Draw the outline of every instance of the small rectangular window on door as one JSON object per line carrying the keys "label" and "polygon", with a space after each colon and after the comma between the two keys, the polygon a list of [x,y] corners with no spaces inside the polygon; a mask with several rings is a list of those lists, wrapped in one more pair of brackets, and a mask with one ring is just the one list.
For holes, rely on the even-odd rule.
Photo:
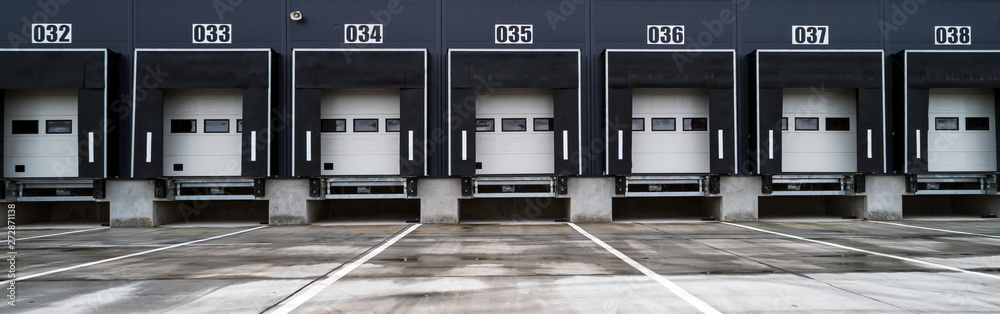
{"label": "small rectangular window on door", "polygon": [[553,131],[553,118],[533,118],[533,131]]}
{"label": "small rectangular window on door", "polygon": [[808,131],[819,131],[819,118],[795,118],[795,130]]}
{"label": "small rectangular window on door", "polygon": [[170,126],[170,133],[197,133],[197,124],[195,119],[172,119]]}
{"label": "small rectangular window on door", "polygon": [[826,131],[850,131],[850,122],[849,118],[826,118]]}
{"label": "small rectangular window on door", "polygon": [[400,119],[386,119],[386,132],[400,132]]}
{"label": "small rectangular window on door", "polygon": [[12,134],[38,134],[39,132],[38,120],[12,120]]}
{"label": "small rectangular window on door", "polygon": [[955,117],[935,117],[935,130],[959,130],[959,118]]}
{"label": "small rectangular window on door", "polygon": [[354,127],[353,132],[378,132],[379,130],[378,123],[378,119],[353,119]]}
{"label": "small rectangular window on door", "polygon": [[46,134],[72,134],[72,120],[46,120]]}
{"label": "small rectangular window on door", "polygon": [[495,130],[495,120],[493,119],[477,119],[476,122],[476,132],[494,132]]}
{"label": "small rectangular window on door", "polygon": [[990,119],[987,117],[966,117],[966,130],[986,131],[990,130]]}
{"label": "small rectangular window on door", "polygon": [[227,119],[205,119],[204,122],[204,133],[229,133],[230,129],[230,124],[229,126],[230,121]]}
{"label": "small rectangular window on door", "polygon": [[651,121],[651,131],[676,131],[676,118],[653,118]]}
{"label": "small rectangular window on door", "polygon": [[707,131],[707,118],[684,118],[683,121],[684,127],[683,131]]}
{"label": "small rectangular window on door", "polygon": [[634,118],[632,119],[632,123],[631,130],[634,131],[644,131],[644,123],[645,119],[643,118]]}
{"label": "small rectangular window on door", "polygon": [[321,119],[321,132],[325,133],[336,132],[346,132],[346,119]]}
{"label": "small rectangular window on door", "polygon": [[526,119],[522,118],[503,118],[502,121],[502,132],[523,132],[527,130]]}

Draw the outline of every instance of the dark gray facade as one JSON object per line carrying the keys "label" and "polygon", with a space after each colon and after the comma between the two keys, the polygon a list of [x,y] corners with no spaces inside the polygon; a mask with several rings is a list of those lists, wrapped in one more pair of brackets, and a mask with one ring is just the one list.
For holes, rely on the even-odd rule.
{"label": "dark gray facade", "polygon": [[[5,35],[0,48],[35,49],[108,48],[119,64],[108,84],[119,92],[108,98],[108,178],[131,178],[132,142],[132,82],[151,81],[155,72],[134,68],[134,49],[271,49],[274,53],[271,123],[270,177],[297,177],[293,172],[292,50],[305,48],[426,49],[428,56],[425,161],[429,177],[450,176],[449,159],[456,149],[449,144],[448,53],[449,49],[579,49],[579,115],[575,143],[579,143],[579,170],[570,175],[602,176],[609,172],[606,156],[608,130],[605,102],[604,52],[609,49],[682,49],[691,51],[678,57],[696,59],[698,49],[736,50],[736,106],[732,160],[726,160],[734,169],[713,170],[722,174],[748,175],[760,173],[757,161],[761,155],[753,69],[750,56],[763,49],[790,50],[884,50],[883,76],[885,112],[871,129],[884,131],[874,135],[886,149],[876,156],[886,162],[865,166],[864,173],[921,172],[906,161],[916,147],[905,121],[912,121],[905,115],[904,89],[898,81],[904,73],[900,52],[922,50],[1000,50],[999,16],[989,13],[1000,11],[1000,3],[979,1],[885,0],[824,1],[820,0],[715,0],[711,1],[655,0],[447,0],[425,1],[393,0],[382,1],[260,0],[96,0],[84,2],[55,0],[38,2],[0,2],[0,32]],[[31,23],[73,23],[72,43],[31,43]],[[344,24],[383,24],[383,42],[375,44],[349,44],[344,41]],[[532,44],[502,44],[495,42],[495,24],[533,25]],[[229,43],[195,43],[192,37],[192,24],[231,24]],[[647,25],[684,25],[685,37],[682,44],[649,44]],[[963,45],[935,45],[934,26],[971,26],[971,42]],[[826,44],[793,44],[795,26],[828,26]],[[996,80],[996,71],[982,71],[982,80]],[[302,12],[302,20],[289,19],[292,11]],[[0,75],[13,75],[0,68]]]}

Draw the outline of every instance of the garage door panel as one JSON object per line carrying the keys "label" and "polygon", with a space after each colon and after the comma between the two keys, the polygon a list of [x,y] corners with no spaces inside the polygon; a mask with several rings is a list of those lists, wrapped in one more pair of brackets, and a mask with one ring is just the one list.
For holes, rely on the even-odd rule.
{"label": "garage door panel", "polygon": [[[475,161],[481,163],[482,168],[476,170],[476,174],[551,174],[555,172],[554,157],[555,131],[535,130],[533,121],[537,118],[554,118],[554,92],[550,89],[517,89],[508,89],[480,90],[477,95],[476,112],[476,119],[494,119],[494,132],[475,132]],[[524,131],[504,130],[503,119],[523,119],[526,125]]]}
{"label": "garage door panel", "polygon": [[[38,89],[36,90],[7,90],[3,93],[4,133],[4,176],[24,178],[37,177],[78,177],[80,172],[79,167],[79,146],[77,141],[78,127],[78,89]],[[50,120],[70,120],[72,124],[71,133],[57,134],[47,134],[46,123]],[[29,121],[29,125],[34,124],[37,128],[29,134],[14,134],[13,120]],[[16,172],[15,168],[19,165],[24,167],[23,172]],[[18,132],[23,133],[25,129]]]}
{"label": "garage door panel", "polygon": [[[323,132],[321,138],[321,175],[400,175],[400,140],[401,132],[386,131],[387,119],[400,119],[400,109],[401,93],[399,89],[387,88],[346,88],[344,89],[326,89],[322,90],[320,114],[322,119],[344,119],[345,129],[341,132]],[[361,132],[354,129],[354,121],[361,119],[377,119],[378,128],[377,132]],[[327,167],[330,162],[334,165],[332,171]]]}
{"label": "garage door panel", "polygon": [[[848,173],[858,171],[858,145],[857,90],[840,88],[787,88],[783,90],[782,104],[782,117],[787,118],[787,130],[781,131],[781,172],[800,173]],[[839,130],[828,124],[828,118],[848,118],[848,130]],[[797,128],[797,118],[806,119],[815,119],[815,129]]]}
{"label": "garage door panel", "polygon": [[[237,133],[237,120],[243,119],[244,93],[243,89],[174,89],[164,91],[163,102],[163,163],[162,167],[164,176],[242,176],[242,134]],[[229,120],[228,133],[206,133],[205,120]],[[196,125],[194,133],[173,133],[171,120],[193,120]],[[175,164],[182,164],[182,170],[175,170]]]}
{"label": "garage door panel", "polygon": [[[633,88],[632,117],[643,119],[644,129],[632,131],[631,147],[632,163],[631,172],[651,174],[668,173],[710,173],[710,160],[711,142],[710,135],[711,125],[706,125],[704,130],[684,130],[684,118],[709,119],[709,90],[697,88]],[[654,130],[651,119],[664,119],[674,119],[674,130]]]}
{"label": "garage door panel", "polygon": [[[929,90],[927,117],[928,125],[926,142],[928,171],[937,172],[997,171],[996,150],[996,103],[993,89],[953,88],[935,88]],[[939,118],[953,118],[957,120],[957,130],[939,130],[935,122]],[[989,130],[974,130],[969,128],[967,118],[987,118]]]}

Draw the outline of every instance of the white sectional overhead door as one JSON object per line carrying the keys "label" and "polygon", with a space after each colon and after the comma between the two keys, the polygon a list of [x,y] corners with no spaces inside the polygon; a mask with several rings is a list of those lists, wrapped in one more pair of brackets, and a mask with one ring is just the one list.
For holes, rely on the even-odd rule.
{"label": "white sectional overhead door", "polygon": [[801,172],[808,173],[848,173],[857,172],[857,89],[805,88],[784,88],[781,136],[782,172],[791,173]]}
{"label": "white sectional overhead door", "polygon": [[941,89],[930,89],[928,108],[929,127],[927,133],[928,172],[950,172],[997,171],[996,155],[995,106],[994,89],[943,88]]}
{"label": "white sectional overhead door", "polygon": [[163,109],[164,123],[164,156],[163,172],[165,176],[240,176],[242,167],[242,138],[240,129],[243,107],[243,92],[238,89],[178,89],[164,91]]}
{"label": "white sectional overhead door", "polygon": [[77,177],[79,173],[79,152],[77,132],[78,102],[77,90],[65,89],[40,89],[38,90],[6,90],[4,94],[4,176],[12,178],[22,178]]}
{"label": "white sectional overhead door", "polygon": [[399,130],[400,104],[400,89],[385,89],[367,88],[365,89],[324,89],[321,98],[322,175],[400,175],[400,134]]}
{"label": "white sectional overhead door", "polygon": [[708,173],[710,169],[710,144],[708,120],[709,112],[708,89],[659,88],[633,89],[632,165],[632,173],[654,174],[659,173]]}
{"label": "white sectional overhead door", "polygon": [[475,135],[476,147],[477,174],[554,174],[553,93],[551,89],[512,89],[479,90],[477,94],[476,111],[476,131]]}

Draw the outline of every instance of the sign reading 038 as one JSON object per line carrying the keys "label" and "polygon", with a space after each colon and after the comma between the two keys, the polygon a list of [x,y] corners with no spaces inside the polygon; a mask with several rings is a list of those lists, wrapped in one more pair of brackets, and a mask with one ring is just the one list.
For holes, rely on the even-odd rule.
{"label": "sign reading 038", "polygon": [[228,44],[232,43],[232,24],[192,24],[193,33],[192,42],[196,44]]}
{"label": "sign reading 038", "polygon": [[43,24],[37,23],[35,24],[31,24],[32,34],[32,43],[72,43],[72,24]]}
{"label": "sign reading 038", "polygon": [[971,26],[935,26],[934,29],[935,35],[935,39],[934,41],[935,45],[971,45]]}
{"label": "sign reading 038", "polygon": [[379,44],[383,43],[383,24],[345,24],[345,28],[344,43],[361,44]]}
{"label": "sign reading 038", "polygon": [[533,44],[533,25],[529,24],[513,24],[509,25],[503,24],[495,24],[495,44]]}

